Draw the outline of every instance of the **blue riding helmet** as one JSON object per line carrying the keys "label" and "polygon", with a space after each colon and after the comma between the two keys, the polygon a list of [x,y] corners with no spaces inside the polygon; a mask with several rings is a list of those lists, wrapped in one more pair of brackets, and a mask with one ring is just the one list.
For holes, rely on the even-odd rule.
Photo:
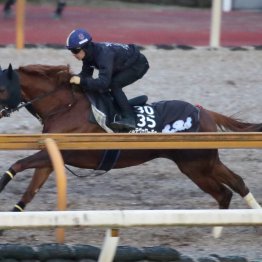
{"label": "blue riding helmet", "polygon": [[74,29],[69,35],[67,39],[66,44],[67,49],[72,50],[77,49],[81,49],[81,48],[92,40],[92,36],[86,31],[83,29]]}

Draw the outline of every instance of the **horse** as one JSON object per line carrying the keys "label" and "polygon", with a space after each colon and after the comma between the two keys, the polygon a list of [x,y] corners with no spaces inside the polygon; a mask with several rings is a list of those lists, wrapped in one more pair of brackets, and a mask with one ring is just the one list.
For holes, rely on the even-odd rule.
{"label": "horse", "polygon": [[[69,66],[61,65],[56,66],[35,64],[23,66],[13,70],[11,63],[8,68],[0,71],[0,104],[2,108],[1,117],[9,116],[15,111],[25,106],[31,114],[39,118],[43,127],[42,133],[96,133],[107,132],[103,126],[96,121],[91,121],[94,114],[94,107],[90,93],[81,92],[81,88],[76,88],[69,83],[72,73]],[[220,209],[228,209],[234,192],[238,193],[246,202],[250,208],[261,208],[242,178],[231,170],[220,160],[218,149],[176,149],[158,150],[128,150],[118,151],[116,156],[109,156],[110,168],[123,168],[138,165],[156,158],[166,158],[173,161],[183,173],[203,191],[208,194],[216,200]],[[262,132],[262,124],[245,122],[234,117],[215,112],[202,107],[198,107],[186,102],[172,100],[156,102],[155,106],[161,109],[158,113],[165,124],[159,132],[191,132],[190,121],[182,121],[182,125],[176,130],[177,124],[181,120],[170,123],[170,117],[176,113],[172,109],[174,104],[185,105],[198,117],[196,122],[198,127],[193,132],[214,132],[223,131],[246,132]],[[41,150],[36,153],[15,162],[2,176],[0,180],[0,193],[17,173],[29,169],[35,169],[32,179],[23,195],[11,211],[23,211],[27,204],[31,202],[36,194],[46,181],[53,170],[52,164],[46,150]],[[98,169],[107,152],[103,150],[90,150],[63,150],[61,153],[66,165],[87,169]],[[152,107],[147,106],[151,118],[150,125],[155,121],[151,113]],[[138,113],[141,113],[141,104],[138,108]]]}

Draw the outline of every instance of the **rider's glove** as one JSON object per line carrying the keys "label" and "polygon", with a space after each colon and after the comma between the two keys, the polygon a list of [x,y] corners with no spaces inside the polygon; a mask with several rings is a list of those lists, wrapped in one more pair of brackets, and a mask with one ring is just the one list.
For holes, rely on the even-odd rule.
{"label": "rider's glove", "polygon": [[73,76],[72,78],[71,76],[70,83],[73,84],[79,85],[80,84],[80,80],[81,80],[79,76]]}

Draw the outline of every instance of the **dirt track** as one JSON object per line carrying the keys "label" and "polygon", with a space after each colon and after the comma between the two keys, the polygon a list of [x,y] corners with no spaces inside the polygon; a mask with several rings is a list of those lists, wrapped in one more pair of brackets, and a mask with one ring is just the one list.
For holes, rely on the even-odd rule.
{"label": "dirt track", "polygon": [[[174,50],[170,51],[158,50],[152,47],[148,47],[142,52],[148,57],[151,67],[147,75],[140,81],[125,89],[129,97],[141,94],[147,94],[150,98],[150,102],[168,99],[178,99],[201,105],[215,111],[230,115],[236,113],[244,119],[250,121],[261,122],[262,83],[261,66],[262,52],[253,50],[245,51],[232,51],[225,49],[214,51],[203,49],[188,51]],[[68,210],[119,209],[211,209],[217,207],[215,201],[198,189],[193,183],[183,176],[173,164],[166,160],[159,159],[137,167],[111,171],[106,176],[79,179],[68,173]],[[144,246],[167,245],[175,248],[186,255],[197,257],[213,253],[221,255],[242,255],[250,259],[262,259],[261,244],[262,240],[261,229],[259,234],[253,227],[233,227],[225,228],[221,239],[213,239],[210,233],[212,228],[207,227],[201,228],[193,227],[187,228],[127,229],[121,230],[120,245]],[[231,169],[242,176],[258,201],[262,204],[261,175],[262,166],[261,159],[261,151],[255,150],[221,150],[221,158]],[[68,52],[60,50],[44,49],[29,49],[18,52],[14,49],[5,48],[0,50],[1,66],[5,69],[10,61],[15,67],[36,62],[44,64],[70,64],[75,72],[80,71],[80,64],[72,58]],[[55,241],[54,230],[13,230],[6,232],[1,238],[0,243],[28,243],[37,244]],[[22,111],[14,114],[10,119],[1,119],[0,133],[33,133],[41,131],[41,125],[26,112]],[[28,171],[17,175],[0,195],[1,203],[0,211],[7,211],[17,202],[29,182],[32,172]],[[56,210],[55,182],[53,175],[26,210]],[[95,245],[102,245],[104,230],[74,229],[67,229],[66,239],[68,243],[79,243]],[[1,151],[0,156],[2,160],[0,165],[2,172],[8,169],[10,164],[31,152],[16,151],[8,152]],[[232,208],[246,208],[244,201],[235,194],[232,203]],[[73,169],[79,174],[87,174],[85,170]]]}

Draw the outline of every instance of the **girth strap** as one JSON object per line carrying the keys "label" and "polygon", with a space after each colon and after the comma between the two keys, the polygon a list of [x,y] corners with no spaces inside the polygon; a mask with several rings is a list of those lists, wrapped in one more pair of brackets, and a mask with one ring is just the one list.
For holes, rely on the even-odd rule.
{"label": "girth strap", "polygon": [[119,158],[121,150],[105,150],[101,161],[96,170],[101,170],[108,171],[112,169],[116,164]]}

